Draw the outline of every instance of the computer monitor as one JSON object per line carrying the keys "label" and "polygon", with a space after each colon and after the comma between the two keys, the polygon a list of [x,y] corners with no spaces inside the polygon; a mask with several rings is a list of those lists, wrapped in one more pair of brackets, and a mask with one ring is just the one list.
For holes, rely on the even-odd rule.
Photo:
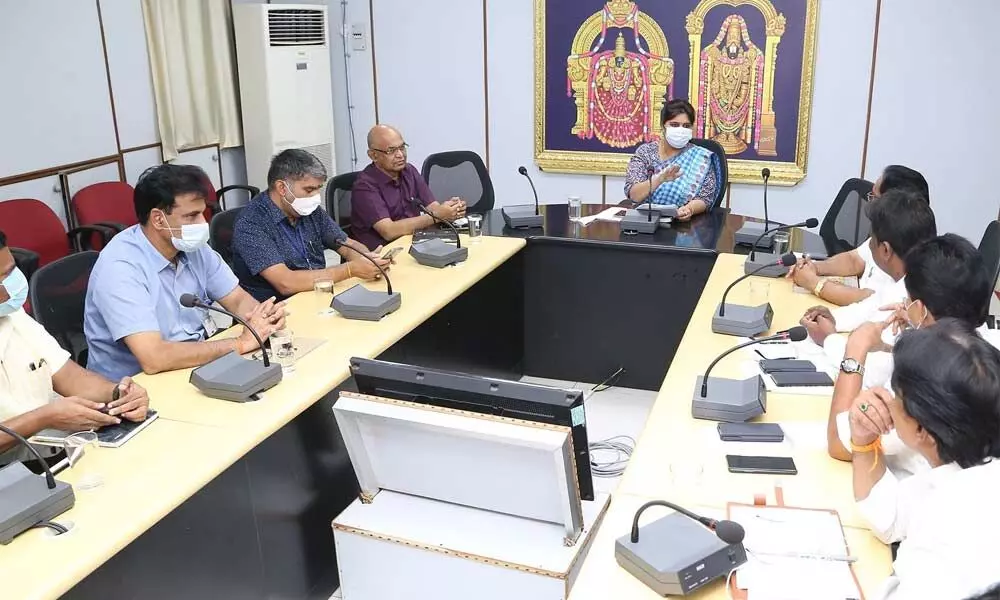
{"label": "computer monitor", "polygon": [[582,391],[561,389],[541,385],[497,379],[364,358],[351,358],[350,367],[359,392],[363,394],[542,423],[566,426],[571,428],[579,490],[582,500],[594,500],[594,492]]}

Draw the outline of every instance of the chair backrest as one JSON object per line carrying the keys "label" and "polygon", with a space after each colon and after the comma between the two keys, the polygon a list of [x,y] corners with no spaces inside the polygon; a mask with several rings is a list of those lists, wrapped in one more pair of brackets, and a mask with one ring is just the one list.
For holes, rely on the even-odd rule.
{"label": "chair backrest", "polygon": [[71,250],[67,231],[58,217],[48,206],[36,199],[13,199],[0,202],[0,223],[8,239],[8,245],[27,249],[39,254],[39,266],[44,266],[69,254]]}
{"label": "chair backrest", "polygon": [[990,222],[983,236],[979,245],[979,250],[990,275],[993,284],[991,290],[996,288],[997,282],[1000,277],[1000,222],[995,220]]}
{"label": "chair backrest", "polygon": [[866,195],[873,190],[873,183],[863,179],[851,178],[845,182],[831,205],[820,226],[820,235],[830,256],[853,249],[870,236],[870,221],[865,213]]}
{"label": "chair backrest", "polygon": [[84,312],[87,289],[90,275],[99,255],[97,251],[86,251],[65,256],[38,269],[31,278],[29,289],[34,318],[72,355],[73,359],[82,365],[86,364],[86,339],[84,333]]}
{"label": "chair backrest", "polygon": [[717,156],[720,166],[721,181],[719,183],[716,196],[713,207],[719,207],[727,192],[729,182],[728,177],[728,163],[725,151],[719,143],[710,139],[696,138],[691,140],[691,143],[712,151]]}
{"label": "chair backrest", "polygon": [[232,266],[233,254],[231,246],[232,242],[235,223],[241,214],[245,207],[237,207],[218,213],[210,222],[210,243],[213,249],[220,254],[226,263]]}
{"label": "chair backrest", "polygon": [[[101,182],[84,187],[75,194],[71,201],[71,206],[77,220],[77,225],[93,225],[99,223],[115,223],[127,227],[137,224],[138,220],[135,212],[134,199],[134,189],[130,184],[123,182]],[[90,247],[97,250],[101,249],[103,245],[103,240],[100,235],[95,234],[91,236]]]}
{"label": "chair backrest", "polygon": [[350,172],[335,176],[329,180],[325,191],[327,212],[341,228],[347,230],[350,226],[352,189],[359,172]]}
{"label": "chair backrest", "polygon": [[422,175],[435,197],[440,203],[454,197],[460,197],[467,202],[467,214],[484,214],[493,208],[495,201],[494,188],[487,169],[482,159],[477,153],[470,151],[451,151],[428,155],[421,169]]}

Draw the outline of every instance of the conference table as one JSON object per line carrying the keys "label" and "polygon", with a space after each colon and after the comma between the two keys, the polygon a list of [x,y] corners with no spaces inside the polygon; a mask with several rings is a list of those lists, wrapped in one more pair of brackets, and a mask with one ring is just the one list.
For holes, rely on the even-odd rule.
{"label": "conference table", "polygon": [[[424,268],[403,252],[389,274],[403,298],[401,309],[379,322],[349,321],[328,310],[331,294],[303,293],[290,299],[288,323],[296,336],[323,342],[296,362],[295,369],[256,402],[238,404],[204,397],[188,383],[190,370],[138,377],[161,418],[120,449],[90,449],[77,466],[58,476],[76,488],[76,506],[57,520],[73,526],[62,536],[33,529],[0,549],[0,574],[6,598],[106,598],[112,589],[118,597],[327,598],[338,583],[330,522],[357,494],[357,484],[330,410],[340,390],[351,389],[349,358],[370,357],[515,379],[525,375],[595,383],[619,368],[625,369],[618,385],[658,391],[647,425],[583,564],[571,598],[653,598],[653,593],[615,565],[612,548],[639,503],[658,497],[714,511],[781,490],[786,505],[834,509],[840,513],[863,588],[868,594],[890,571],[889,551],[866,532],[852,505],[849,466],[826,457],[823,430],[829,398],[770,393],[765,421],[781,422],[796,440],[793,451],[799,476],[729,475],[713,423],[690,418],[690,400],[696,375],[735,339],[710,333],[710,318],[724,288],[742,273],[742,256],[719,252],[743,219],[720,211],[674,228],[702,228],[695,245],[679,247],[668,229],[653,236],[617,237],[599,222],[580,228],[579,235],[560,235],[566,215],[550,205],[544,231],[513,231],[490,222],[487,237],[461,241],[470,248],[468,261],[447,269]],[[792,291],[789,281],[755,279],[756,284],[735,287],[729,301],[739,302],[764,289],[775,309],[774,330],[791,326],[816,299]],[[741,360],[734,354],[715,367],[714,376],[739,376]],[[703,591],[705,598],[724,597],[720,584]],[[336,284],[337,294],[358,283],[353,280]],[[796,233],[792,244],[800,249],[808,238]],[[364,286],[379,290],[384,282],[368,282]],[[409,237],[391,244],[408,248]],[[693,456],[695,468],[680,467]]]}

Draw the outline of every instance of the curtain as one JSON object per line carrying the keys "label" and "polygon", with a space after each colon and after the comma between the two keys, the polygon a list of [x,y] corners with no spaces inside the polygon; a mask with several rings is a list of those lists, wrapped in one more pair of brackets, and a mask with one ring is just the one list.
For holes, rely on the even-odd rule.
{"label": "curtain", "polygon": [[226,148],[242,145],[234,63],[234,46],[231,34],[230,0],[143,0],[142,4],[151,68],[158,124],[164,160],[175,159],[179,150],[214,144]]}

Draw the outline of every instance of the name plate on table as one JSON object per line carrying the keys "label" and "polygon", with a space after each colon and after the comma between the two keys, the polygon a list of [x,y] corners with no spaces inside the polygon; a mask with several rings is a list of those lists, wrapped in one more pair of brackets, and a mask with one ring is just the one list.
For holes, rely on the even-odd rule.
{"label": "name plate on table", "polygon": [[575,543],[583,528],[582,505],[577,480],[570,428],[358,394],[343,391],[333,409],[361,488],[362,501],[375,503],[378,492],[383,489],[526,518],[564,525],[567,545]]}

